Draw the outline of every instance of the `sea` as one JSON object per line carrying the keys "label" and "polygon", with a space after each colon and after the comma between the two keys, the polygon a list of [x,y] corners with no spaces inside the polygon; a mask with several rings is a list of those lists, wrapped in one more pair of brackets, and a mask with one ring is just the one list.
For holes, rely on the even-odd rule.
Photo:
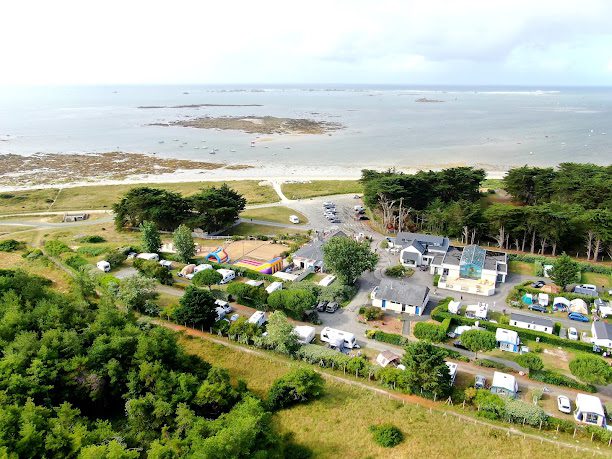
{"label": "sea", "polygon": [[[562,162],[589,162],[606,165],[612,163],[612,87],[480,87],[327,85],[285,86],[251,85],[237,86],[165,85],[146,86],[0,87],[0,155],[10,153],[29,155],[36,153],[89,153],[113,151],[138,152],[168,157],[235,164],[358,168],[435,168],[458,165],[475,165],[491,171],[502,171],[518,165],[552,166]],[[320,135],[255,134],[233,131],[150,125],[206,116],[269,116],[310,119],[340,123],[344,129]],[[216,104],[220,106],[169,108],[175,105]],[[163,108],[138,108],[142,106],[158,106]]]}

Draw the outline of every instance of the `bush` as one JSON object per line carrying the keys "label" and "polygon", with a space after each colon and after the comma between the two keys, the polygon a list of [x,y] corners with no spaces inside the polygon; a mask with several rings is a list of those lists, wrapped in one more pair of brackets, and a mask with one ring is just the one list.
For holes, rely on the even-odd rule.
{"label": "bush", "polygon": [[81,256],[76,254],[72,254],[67,257],[64,261],[65,264],[76,271],[79,271],[80,268],[88,264],[87,260],[86,260],[82,257]]}
{"label": "bush", "polygon": [[433,280],[432,282],[434,287],[438,287],[438,284],[441,276],[439,275],[441,274],[436,274],[433,276]]}
{"label": "bush", "polygon": [[229,284],[226,291],[230,295],[235,298],[238,303],[258,309],[267,310],[267,304],[268,294],[265,289],[238,282],[234,282]]}
{"label": "bush", "polygon": [[7,239],[9,240],[0,241],[0,252],[11,252],[23,249],[26,245],[24,243],[13,239]]}
{"label": "bush", "polygon": [[353,298],[356,294],[358,290],[356,286],[351,285],[351,286],[344,285],[340,282],[336,282],[323,289],[319,297],[320,300],[329,301],[335,301],[341,303],[348,301]]}
{"label": "bush", "polygon": [[307,402],[320,396],[323,392],[324,381],[321,375],[317,372],[310,368],[299,368],[291,371],[275,381],[272,385],[268,394],[267,404],[270,409],[275,410],[281,409],[299,403]]}
{"label": "bush", "polygon": [[376,425],[370,426],[370,430],[373,436],[373,440],[379,445],[383,447],[395,447],[403,441],[403,434],[400,429],[395,426],[391,424],[387,423],[387,424]]}
{"label": "bush", "polygon": [[475,361],[476,365],[487,368],[492,368],[502,370],[510,369],[505,364],[497,362],[492,360],[484,359],[479,359]]}
{"label": "bush", "polygon": [[366,330],[366,337],[374,340],[396,345],[403,346],[407,345],[409,341],[404,337],[400,335],[389,333],[384,332],[379,330]]}
{"label": "bush", "polygon": [[387,249],[389,246],[389,244],[387,240],[385,239],[383,239],[380,244],[380,248],[385,249]]}
{"label": "bush", "polygon": [[566,376],[549,370],[537,370],[529,372],[529,378],[538,381],[549,384],[571,388],[592,393],[596,392],[596,388],[590,384],[584,384]]}
{"label": "bush", "polygon": [[171,272],[166,268],[162,266],[157,262],[153,260],[146,260],[137,258],[134,261],[133,265],[139,272],[148,277],[158,280],[161,284],[168,285],[173,285],[173,278]]}
{"label": "bush", "polygon": [[87,235],[77,239],[78,242],[85,243],[101,243],[106,242],[106,239],[101,236],[97,235]]}
{"label": "bush", "polygon": [[366,307],[360,308],[360,314],[363,315],[364,319],[367,321],[373,321],[381,319],[384,315],[383,311],[380,308],[372,306],[368,306],[370,307]]}
{"label": "bush", "polygon": [[30,260],[34,260],[43,257],[44,255],[41,249],[35,248],[37,249],[31,249],[27,250],[23,255],[22,253],[22,258],[24,258]]}
{"label": "bush", "polygon": [[504,409],[504,417],[508,422],[517,423],[525,423],[532,426],[538,426],[547,421],[548,417],[542,408],[532,403],[528,403],[510,398],[507,398],[503,400],[505,404]]}
{"label": "bush", "polygon": [[49,240],[44,243],[44,248],[48,255],[53,256],[58,256],[64,253],[72,251],[65,243],[56,239],[57,240]]}
{"label": "bush", "polygon": [[122,265],[125,260],[127,259],[127,255],[121,251],[117,250],[118,251],[112,252],[106,257],[106,261],[110,264],[112,270]]}
{"label": "bush", "polygon": [[108,247],[101,246],[97,247],[87,246],[83,246],[85,247],[80,247],[77,249],[77,253],[90,257],[96,257],[108,251]]}
{"label": "bush", "polygon": [[400,264],[393,266],[385,269],[385,273],[387,276],[399,278],[400,277],[410,276],[414,274],[414,270],[410,268],[407,268]]}
{"label": "bush", "polygon": [[515,360],[520,365],[530,370],[542,370],[544,366],[542,360],[539,356],[531,352],[530,352],[517,356]]}
{"label": "bush", "polygon": [[414,336],[419,339],[427,340],[433,342],[439,342],[443,341],[446,335],[443,332],[441,326],[432,323],[424,322],[417,322],[414,327]]}
{"label": "bush", "polygon": [[593,384],[606,385],[612,382],[612,368],[600,357],[589,355],[577,357],[569,363],[569,367],[572,374],[585,382]]}

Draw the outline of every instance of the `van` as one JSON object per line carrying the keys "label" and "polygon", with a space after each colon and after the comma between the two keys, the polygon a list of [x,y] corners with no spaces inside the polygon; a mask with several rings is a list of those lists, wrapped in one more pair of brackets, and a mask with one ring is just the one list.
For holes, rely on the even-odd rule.
{"label": "van", "polygon": [[256,324],[257,326],[261,326],[267,321],[266,317],[265,312],[261,311],[257,311],[248,319],[248,323]]}
{"label": "van", "polygon": [[291,223],[295,224],[299,224],[300,222],[299,218],[295,215],[290,215],[289,220]]}
{"label": "van", "polygon": [[159,255],[156,253],[141,253],[137,255],[136,258],[142,259],[149,260],[159,261]]}
{"label": "van", "polygon": [[227,314],[233,311],[233,309],[231,305],[226,301],[221,299],[217,299],[216,301],[215,299],[215,304],[218,308],[222,308],[224,310],[225,314]]}
{"label": "van", "polygon": [[97,262],[97,265],[96,263],[97,268],[104,272],[109,272],[111,269],[110,263],[104,260]]}
{"label": "van", "polygon": [[222,279],[219,284],[225,284],[235,279],[235,271],[227,269],[218,269],[217,272],[218,272],[222,275]]}
{"label": "van", "polygon": [[351,333],[336,329],[328,327],[324,327],[320,333],[320,337],[321,341],[330,344],[330,346],[338,348],[342,348],[343,347],[349,349],[360,348],[356,341],[355,335]]}
{"label": "van", "polygon": [[282,289],[283,283],[278,281],[274,282],[273,282],[265,289],[268,294],[270,294],[277,290],[278,290]]}
{"label": "van", "polygon": [[360,213],[365,212],[365,208],[364,207],[360,205],[356,205],[355,207],[354,205],[354,211]]}
{"label": "van", "polygon": [[215,309],[215,310],[217,314],[216,321],[218,321],[224,319],[226,315],[226,312],[223,307],[219,306],[218,305]]}

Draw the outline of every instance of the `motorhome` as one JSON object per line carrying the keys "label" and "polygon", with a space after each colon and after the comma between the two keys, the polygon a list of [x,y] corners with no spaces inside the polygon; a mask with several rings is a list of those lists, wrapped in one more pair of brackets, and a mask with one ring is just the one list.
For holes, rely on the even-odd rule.
{"label": "motorhome", "polygon": [[314,339],[316,332],[315,328],[310,326],[297,326],[293,328],[293,333],[298,337],[298,342],[302,344],[306,344],[310,343]]}
{"label": "motorhome", "polygon": [[279,281],[274,281],[276,282],[273,282],[265,289],[268,294],[270,294],[275,291],[278,290],[282,289],[282,287],[283,283]]}
{"label": "motorhome", "polygon": [[328,343],[331,347],[341,348],[343,347],[349,349],[357,348],[361,347],[357,344],[356,339],[354,334],[340,330],[331,328],[330,327],[326,327],[321,330],[320,337],[321,341]]}
{"label": "motorhome", "polygon": [[104,272],[109,272],[111,269],[111,267],[110,263],[104,260],[97,262],[96,267],[97,265],[97,268]]}
{"label": "motorhome", "polygon": [[457,373],[458,367],[457,363],[451,362],[445,362],[449,370],[449,373],[451,381],[451,385],[453,385],[455,381]]}
{"label": "motorhome", "polygon": [[299,224],[300,222],[299,217],[295,215],[290,215],[289,220],[291,223],[295,224]]}
{"label": "motorhome", "polygon": [[156,253],[140,253],[135,257],[137,258],[146,260],[150,260],[159,261],[159,255]]}
{"label": "motorhome", "polygon": [[224,300],[219,299],[215,300],[215,305],[218,307],[222,308],[225,312],[226,314],[232,312],[233,310],[232,306],[226,301]]}
{"label": "motorhome", "polygon": [[235,279],[235,271],[227,269],[218,269],[217,272],[218,272],[222,275],[222,279],[219,284],[225,284]]}
{"label": "motorhome", "polygon": [[265,312],[261,311],[257,311],[248,319],[248,323],[256,324],[257,326],[261,326],[267,321],[266,317]]}

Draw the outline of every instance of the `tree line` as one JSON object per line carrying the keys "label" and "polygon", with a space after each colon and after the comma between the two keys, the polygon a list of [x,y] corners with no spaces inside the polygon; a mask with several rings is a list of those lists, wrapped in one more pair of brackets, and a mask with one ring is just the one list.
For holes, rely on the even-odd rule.
{"label": "tree line", "polygon": [[364,187],[364,202],[379,214],[384,226],[391,230],[423,231],[455,238],[466,244],[484,242],[493,244],[502,249],[512,249],[534,253],[555,255],[561,251],[584,254],[588,259],[596,261],[612,257],[612,165],[607,167],[590,164],[563,163],[556,169],[551,168],[523,167],[511,169],[503,180],[504,188],[512,197],[513,203],[490,203],[482,199],[481,185],[485,175],[483,170],[465,167],[447,169],[437,172],[430,171],[409,175],[392,170],[381,172],[363,170],[361,180]]}
{"label": "tree line", "polygon": [[160,230],[171,231],[175,230],[179,225],[184,224],[191,228],[200,228],[206,232],[215,232],[226,228],[236,221],[240,213],[246,207],[246,199],[240,194],[224,183],[219,187],[204,188],[194,195],[184,197],[179,193],[157,188],[145,187],[136,187],[127,192],[113,207],[115,224],[118,229],[129,227],[137,227],[146,222],[150,222],[156,225]]}

